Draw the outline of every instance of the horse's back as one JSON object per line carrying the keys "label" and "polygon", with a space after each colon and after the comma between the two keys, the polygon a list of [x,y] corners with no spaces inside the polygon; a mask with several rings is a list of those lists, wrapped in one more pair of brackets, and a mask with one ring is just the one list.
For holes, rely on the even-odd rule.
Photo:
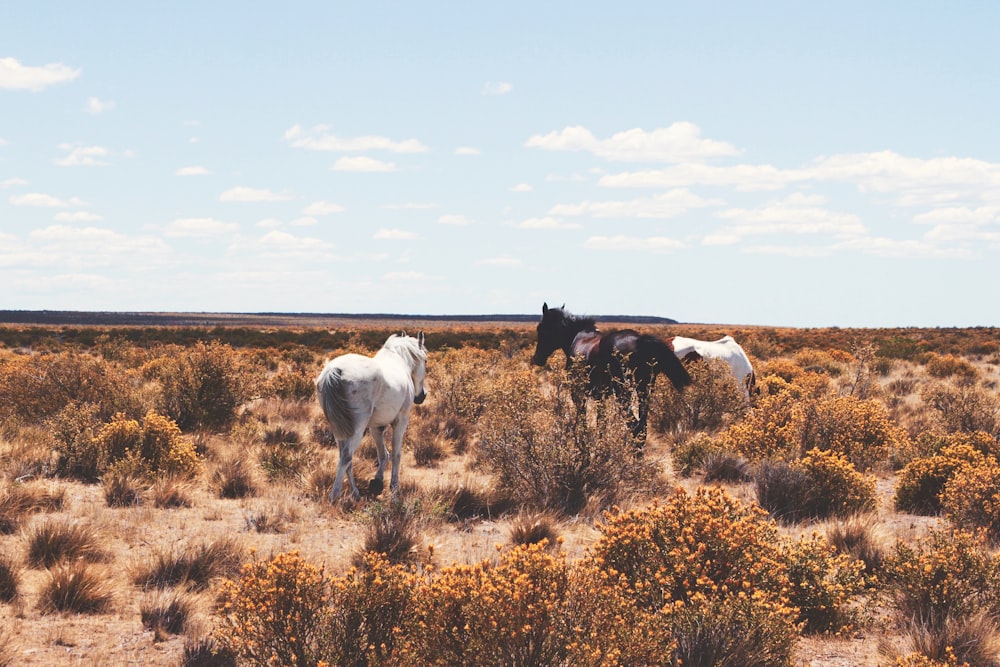
{"label": "horse's back", "polygon": [[734,375],[738,380],[743,381],[753,372],[752,364],[742,347],[732,337],[727,335],[716,341],[705,341],[677,336],[671,342],[678,357],[684,358],[693,352],[703,358],[724,360],[728,363]]}

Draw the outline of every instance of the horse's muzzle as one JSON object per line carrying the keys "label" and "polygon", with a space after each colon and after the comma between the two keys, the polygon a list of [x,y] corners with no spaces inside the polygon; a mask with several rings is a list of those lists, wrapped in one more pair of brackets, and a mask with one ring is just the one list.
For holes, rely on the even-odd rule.
{"label": "horse's muzzle", "polygon": [[418,405],[422,404],[425,400],[427,396],[427,392],[422,392],[414,397],[413,402]]}

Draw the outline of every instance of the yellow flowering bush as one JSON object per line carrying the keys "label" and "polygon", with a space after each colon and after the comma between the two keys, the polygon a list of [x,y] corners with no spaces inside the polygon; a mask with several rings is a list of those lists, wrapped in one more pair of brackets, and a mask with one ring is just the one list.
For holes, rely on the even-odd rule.
{"label": "yellow flowering bush", "polygon": [[720,436],[723,446],[739,453],[751,460],[774,458],[794,460],[813,448],[838,452],[844,455],[860,470],[864,471],[887,459],[891,453],[907,445],[905,433],[891,419],[882,404],[872,400],[863,400],[848,396],[830,396],[819,398],[797,397],[790,392],[781,392],[761,398],[743,421],[732,426]]}
{"label": "yellow flowering bush", "polygon": [[120,413],[101,427],[94,439],[94,444],[102,470],[107,470],[120,462],[137,474],[151,474],[164,473],[184,477],[193,477],[202,470],[203,464],[191,441],[183,437],[178,425],[168,418],[151,411],[140,422],[130,419]]}
{"label": "yellow flowering bush", "polygon": [[816,633],[839,633],[849,630],[858,620],[858,610],[854,603],[866,590],[865,563],[846,554],[841,554],[820,535],[815,533],[787,545],[783,552],[790,582],[789,597],[791,604],[799,609],[798,620],[803,623],[804,631]]}
{"label": "yellow flowering bush", "polygon": [[907,464],[898,475],[895,489],[894,504],[897,510],[915,514],[932,516],[942,512],[942,493],[946,485],[961,467],[970,466],[978,468],[985,466],[987,459],[981,451],[967,444],[953,444],[943,447],[938,454],[916,459]]}
{"label": "yellow flowering bush", "polygon": [[942,507],[947,517],[955,526],[971,530],[983,529],[991,542],[995,544],[1000,543],[1000,464],[994,458],[985,458],[974,465],[966,465],[959,467],[945,484],[941,496]]}
{"label": "yellow flowering bush", "polygon": [[963,530],[933,530],[915,546],[897,541],[894,553],[887,557],[884,570],[887,592],[903,619],[918,620],[933,627],[940,627],[950,618],[969,617],[980,611],[995,614],[1000,613],[1000,557],[992,554],[982,536]]}
{"label": "yellow flowering bush", "polygon": [[322,569],[307,562],[295,552],[277,554],[272,560],[252,562],[244,566],[240,579],[224,581],[220,592],[222,624],[216,631],[216,638],[242,661],[255,665],[316,666],[323,657],[330,609],[328,602],[327,581]]}
{"label": "yellow flowering bush", "polygon": [[839,452],[816,449],[811,449],[799,464],[806,473],[810,481],[809,492],[809,515],[821,518],[832,516],[843,517],[873,509],[876,504],[876,481],[873,476],[864,474],[857,470],[848,457]]}

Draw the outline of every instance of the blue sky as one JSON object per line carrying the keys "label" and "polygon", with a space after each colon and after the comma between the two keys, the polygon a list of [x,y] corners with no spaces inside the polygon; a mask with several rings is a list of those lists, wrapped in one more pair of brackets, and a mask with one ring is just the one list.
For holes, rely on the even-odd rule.
{"label": "blue sky", "polygon": [[413,314],[535,313],[544,300],[578,313],[656,315],[692,322],[789,326],[1000,326],[1000,134],[997,130],[1000,4],[959,2],[338,3],[326,2],[6,2],[0,10],[0,308],[150,311],[391,312]]}

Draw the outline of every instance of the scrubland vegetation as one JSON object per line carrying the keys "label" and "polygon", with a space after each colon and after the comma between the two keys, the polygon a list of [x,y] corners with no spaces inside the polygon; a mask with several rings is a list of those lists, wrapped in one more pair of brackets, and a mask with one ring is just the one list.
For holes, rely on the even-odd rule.
{"label": "scrubland vegetation", "polygon": [[[695,383],[681,396],[665,381],[655,386],[646,451],[638,457],[615,405],[575,405],[573,370],[530,368],[533,326],[427,326],[429,398],[414,410],[404,446],[401,492],[331,505],[327,496],[338,459],[314,395],[313,379],[326,359],[346,351],[374,353],[390,329],[5,327],[0,335],[0,664],[266,665],[885,665],[930,667],[1000,665],[1000,332],[991,329],[889,330],[643,327],[664,336],[736,337],[754,360],[760,391],[747,404],[724,365],[702,362],[690,368]],[[367,439],[354,466],[362,489],[374,470],[374,448]]]}

